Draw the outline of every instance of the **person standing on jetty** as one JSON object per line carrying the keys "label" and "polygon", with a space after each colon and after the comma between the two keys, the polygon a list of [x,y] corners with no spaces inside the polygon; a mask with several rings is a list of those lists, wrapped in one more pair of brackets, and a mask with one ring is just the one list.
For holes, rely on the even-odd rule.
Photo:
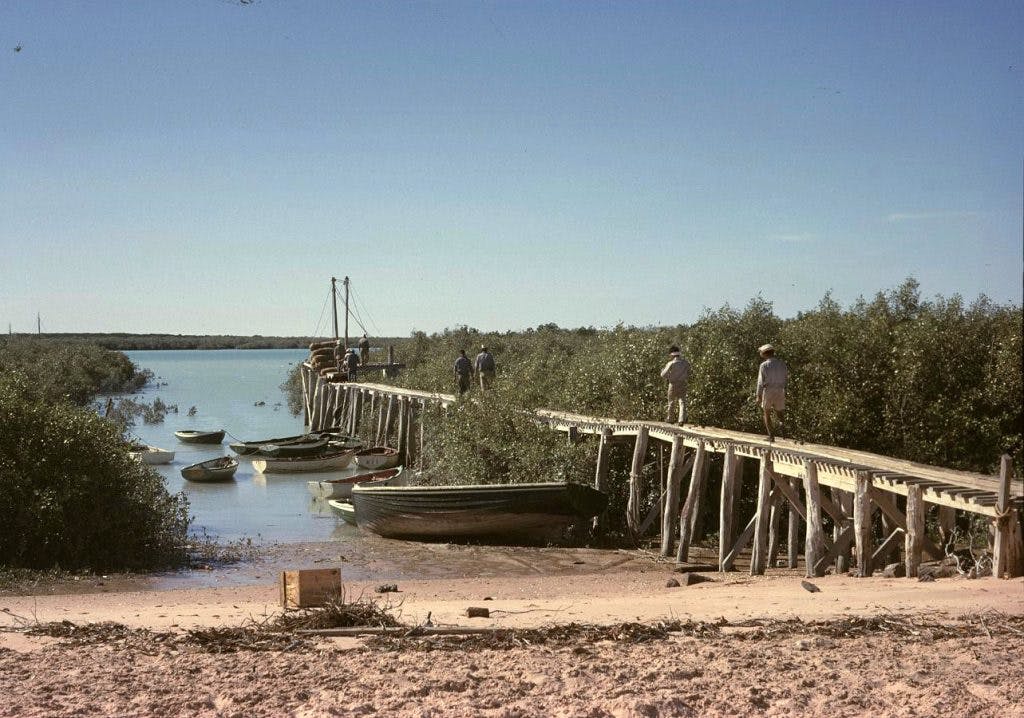
{"label": "person standing on jetty", "polygon": [[348,381],[353,382],[357,380],[358,369],[360,362],[359,357],[354,349],[348,349],[345,359],[345,364],[347,368]]}
{"label": "person standing on jetty", "polygon": [[666,419],[666,423],[672,423],[674,408],[678,407],[678,413],[677,424],[682,425],[686,422],[687,414],[687,399],[688,383],[690,372],[690,363],[682,357],[678,346],[674,345],[669,347],[670,359],[659,375],[668,381],[667,397],[668,401]]}
{"label": "person standing on jetty", "polygon": [[486,346],[481,346],[481,352],[476,356],[474,364],[475,369],[479,377],[480,387],[482,391],[487,390],[491,385],[495,377],[496,371],[496,365],[494,357],[488,350]]}
{"label": "person standing on jetty", "polygon": [[366,364],[369,362],[370,342],[365,332],[358,342],[360,364]]}
{"label": "person standing on jetty", "polygon": [[470,388],[473,369],[472,365],[466,354],[465,350],[460,350],[454,364],[454,370],[459,396],[463,395]]}
{"label": "person standing on jetty", "polygon": [[781,438],[784,426],[785,400],[785,391],[788,378],[788,368],[785,362],[775,356],[775,350],[772,344],[765,344],[758,348],[759,354],[763,360],[759,366],[756,393],[756,400],[763,410],[763,419],[769,441],[774,441],[776,433],[776,428],[772,420],[772,412],[776,415],[778,420],[777,433]]}

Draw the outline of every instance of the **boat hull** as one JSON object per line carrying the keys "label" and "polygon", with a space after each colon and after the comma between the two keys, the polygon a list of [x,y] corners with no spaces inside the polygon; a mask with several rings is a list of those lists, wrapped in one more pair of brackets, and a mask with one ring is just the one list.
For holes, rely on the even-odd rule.
{"label": "boat hull", "polygon": [[570,524],[592,517],[603,511],[607,503],[607,496],[590,487],[578,484],[551,483],[508,485],[424,487],[377,487],[365,485],[353,487],[352,500],[360,527],[386,537],[424,539],[462,538],[495,539],[505,542],[533,541],[556,537]]}
{"label": "boat hull", "polygon": [[175,435],[182,443],[203,444],[220,444],[223,440],[225,434],[225,430],[209,431],[199,431],[183,430],[181,431],[175,431]]}
{"label": "boat hull", "polygon": [[232,479],[238,467],[238,460],[228,457],[223,457],[202,462],[183,468],[180,475],[187,480],[197,482],[208,482],[227,481]]}
{"label": "boat hull", "polygon": [[365,483],[371,483],[375,485],[405,485],[405,480],[402,467],[397,467],[389,470],[365,472],[338,479],[323,481],[307,481],[307,489],[314,497],[322,500],[343,499],[349,499],[352,493],[352,489],[356,484]]}
{"label": "boat hull", "polygon": [[362,450],[355,454],[355,460],[357,465],[368,470],[381,470],[396,467],[400,462],[400,456],[397,450],[383,447],[374,447],[374,448]]}
{"label": "boat hull", "polygon": [[175,452],[152,446],[148,446],[138,451],[130,451],[129,456],[146,464],[155,465],[166,464],[172,462],[175,456]]}
{"label": "boat hull", "polygon": [[295,473],[343,470],[351,464],[354,454],[350,450],[336,453],[308,457],[280,458],[261,457],[253,460],[252,465],[254,470],[260,473]]}

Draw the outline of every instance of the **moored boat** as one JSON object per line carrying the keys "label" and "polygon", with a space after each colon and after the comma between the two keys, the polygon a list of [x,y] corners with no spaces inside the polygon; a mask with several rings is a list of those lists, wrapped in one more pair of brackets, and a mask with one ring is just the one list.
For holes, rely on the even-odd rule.
{"label": "moored boat", "polygon": [[383,469],[395,467],[400,463],[400,457],[397,449],[380,446],[365,449],[358,451],[355,455],[355,462],[361,467],[367,469]]}
{"label": "moored boat", "polygon": [[336,451],[331,450],[309,456],[285,458],[261,457],[253,459],[252,465],[254,470],[261,473],[289,473],[344,470],[353,460],[354,452],[349,450]]}
{"label": "moored boat", "polygon": [[175,456],[175,452],[157,447],[139,443],[132,443],[129,448],[129,455],[133,458],[138,460],[144,463],[154,465],[171,463]]}
{"label": "moored boat", "polygon": [[307,481],[307,487],[310,493],[316,498],[324,500],[337,499],[347,499],[351,496],[353,485],[369,482],[375,485],[404,485],[403,468],[398,467],[384,470],[364,472],[336,479],[321,481]]}
{"label": "moored boat", "polygon": [[258,455],[263,457],[282,458],[288,458],[308,456],[321,453],[328,448],[329,438],[315,438],[305,441],[299,441],[276,444],[266,444],[259,447]]}
{"label": "moored boat", "polygon": [[224,456],[191,465],[182,469],[180,474],[187,480],[199,482],[226,481],[233,477],[238,467],[238,460],[232,457]]}
{"label": "moored boat", "polygon": [[357,522],[354,505],[348,500],[333,500],[328,500],[328,504],[336,515],[340,516],[345,523],[355,526],[357,526]]}
{"label": "moored boat", "polygon": [[568,525],[594,516],[603,511],[607,503],[607,495],[588,486],[571,483],[535,483],[456,486],[416,486],[408,487],[357,485],[352,489],[352,499],[359,526],[385,537],[432,539],[437,538],[482,538],[508,541],[537,540],[555,537]]}
{"label": "moored boat", "polygon": [[212,431],[184,430],[175,431],[175,436],[181,441],[185,443],[206,444],[220,444],[224,438],[225,430],[221,429]]}
{"label": "moored boat", "polygon": [[301,442],[310,441],[314,435],[307,434],[284,437],[272,438],[254,441],[242,441],[229,443],[228,447],[238,455],[251,455],[259,453],[262,447],[268,445],[274,445],[279,446],[296,442]]}

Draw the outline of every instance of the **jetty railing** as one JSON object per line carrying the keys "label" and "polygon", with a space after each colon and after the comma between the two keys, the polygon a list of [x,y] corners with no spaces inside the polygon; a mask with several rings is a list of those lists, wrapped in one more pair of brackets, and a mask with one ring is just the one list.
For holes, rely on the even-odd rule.
{"label": "jetty railing", "polygon": [[[633,442],[625,525],[636,536],[644,535],[652,525],[660,525],[660,554],[686,563],[697,532],[697,517],[712,488],[710,478],[711,458],[720,454],[718,570],[732,570],[740,553],[750,548],[750,571],[753,576],[775,566],[781,544],[779,533],[782,515],[788,516],[785,567],[797,568],[799,540],[804,539],[804,559],[807,576],[821,576],[833,564],[837,572],[847,572],[852,548],[857,575],[868,576],[887,563],[903,543],[906,576],[916,578],[922,559],[945,559],[945,549],[934,543],[925,532],[925,514],[935,506],[940,533],[950,535],[959,511],[987,518],[992,536],[992,574],[1013,577],[1024,575],[1024,485],[1013,479],[1010,456],[1002,457],[999,476],[948,469],[860,451],[782,439],[770,442],[762,435],[694,425],[679,426],[655,421],[618,420],[543,409],[536,411],[537,420],[577,441],[590,434],[599,440],[594,482],[596,488],[607,491],[610,449],[613,442]],[[396,444],[407,466],[423,468],[424,420],[426,407],[446,407],[456,402],[455,395],[406,389],[384,384],[328,381],[307,364],[302,365],[302,379],[305,420],[313,431],[333,426],[377,444]],[[649,488],[644,485],[644,464],[651,441],[669,449],[668,466],[658,498],[644,516],[642,509]],[[736,508],[745,464],[755,464],[758,478],[756,511],[744,527],[736,526]],[[875,513],[880,513],[883,539],[875,545],[873,528]],[[832,520],[831,536],[825,536],[825,517]],[[594,524],[599,530],[607,517],[598,517]]]}

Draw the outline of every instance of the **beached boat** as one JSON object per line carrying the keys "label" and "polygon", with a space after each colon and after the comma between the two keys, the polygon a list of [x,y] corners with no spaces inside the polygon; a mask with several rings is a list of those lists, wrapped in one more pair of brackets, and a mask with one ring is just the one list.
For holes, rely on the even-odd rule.
{"label": "beached boat", "polygon": [[383,469],[395,467],[400,463],[400,457],[397,449],[386,447],[371,447],[357,452],[355,455],[355,462],[361,467],[367,469]]}
{"label": "beached boat", "polygon": [[343,470],[349,466],[354,456],[354,452],[349,450],[336,451],[336,449],[309,456],[285,458],[260,457],[253,460],[252,465],[254,470],[260,473],[289,473]]}
{"label": "beached boat", "polygon": [[353,526],[357,526],[357,523],[354,504],[347,500],[335,500],[333,499],[328,501],[328,504],[336,515],[338,515],[344,522]]}
{"label": "beached boat", "polygon": [[129,448],[129,455],[133,458],[138,460],[144,463],[154,465],[171,463],[175,456],[175,452],[157,447],[139,443],[132,443]]}
{"label": "beached boat", "polygon": [[307,481],[307,487],[310,493],[316,498],[324,500],[335,499],[346,499],[351,496],[352,488],[357,484],[369,482],[375,485],[404,485],[403,472],[402,466],[385,470],[364,472],[336,479],[321,481]]}
{"label": "beached boat", "polygon": [[603,511],[607,503],[607,495],[588,486],[571,483],[516,484],[453,486],[420,486],[406,487],[358,485],[353,488],[352,499],[359,526],[383,536],[406,538],[471,538],[534,541],[558,536],[570,524],[593,517]]}
{"label": "beached boat", "polygon": [[211,431],[183,430],[175,431],[175,436],[181,441],[185,443],[204,444],[220,444],[226,432],[222,429]]}
{"label": "beached boat", "polygon": [[181,474],[186,480],[201,482],[224,481],[231,479],[234,475],[238,467],[238,460],[232,457],[224,456],[194,464],[182,469]]}

